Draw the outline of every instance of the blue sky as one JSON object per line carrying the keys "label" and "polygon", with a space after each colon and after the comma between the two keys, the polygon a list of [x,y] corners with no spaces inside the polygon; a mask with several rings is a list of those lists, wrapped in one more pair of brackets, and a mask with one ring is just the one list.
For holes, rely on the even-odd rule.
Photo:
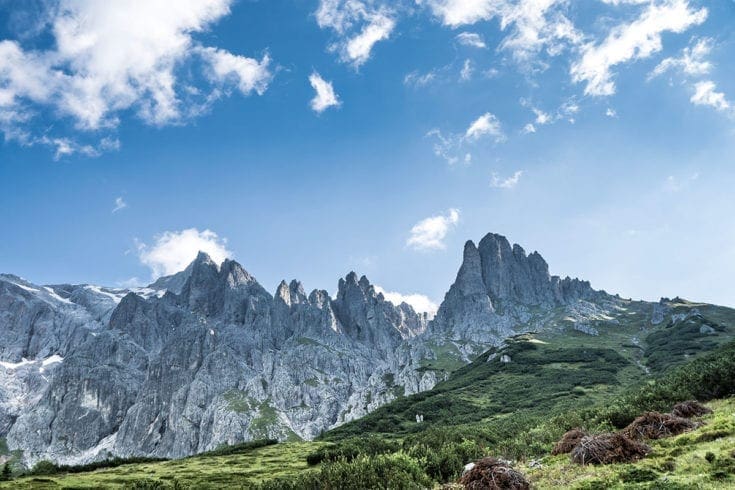
{"label": "blue sky", "polygon": [[595,287],[630,297],[656,300],[665,294],[735,306],[735,98],[735,2],[683,0],[435,0],[383,2],[379,0],[208,0],[169,2],[0,1],[0,269],[40,283],[81,282],[115,285],[149,282],[153,276],[178,269],[200,247],[220,258],[231,254],[272,291],[281,279],[299,278],[307,288],[335,289],[338,278],[354,268],[388,291],[421,294],[438,304],[457,273],[464,241],[495,231],[548,259],[552,273],[589,279]]}

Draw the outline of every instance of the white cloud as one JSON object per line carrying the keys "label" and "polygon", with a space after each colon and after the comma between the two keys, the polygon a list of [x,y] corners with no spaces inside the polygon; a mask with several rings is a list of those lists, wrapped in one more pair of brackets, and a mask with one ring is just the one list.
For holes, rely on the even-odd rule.
{"label": "white cloud", "polygon": [[574,98],[569,98],[564,102],[552,113],[548,113],[543,110],[536,107],[527,99],[521,97],[520,102],[521,106],[529,108],[533,113],[535,117],[533,121],[526,124],[521,132],[525,134],[535,133],[540,126],[554,124],[559,121],[565,119],[570,123],[574,123],[574,115],[580,110]]}
{"label": "white cloud", "polygon": [[370,57],[374,44],[389,38],[395,27],[396,23],[393,11],[388,7],[365,0],[321,0],[315,15],[320,28],[331,28],[340,39],[336,42],[330,45],[329,50],[339,53],[341,61],[352,64],[356,68],[365,63]]}
{"label": "white cloud", "polygon": [[[433,146],[433,150],[435,155],[444,159],[448,164],[452,165],[458,162],[459,158],[456,153],[461,143],[461,139],[453,135],[446,136],[438,129],[433,129],[426,134],[427,137],[433,137],[437,139]],[[465,159],[468,164],[471,159]]]}
{"label": "white cloud", "polygon": [[232,253],[227,248],[227,240],[219,237],[216,233],[208,229],[200,232],[196,227],[179,231],[167,231],[155,238],[155,243],[151,246],[141,243],[137,244],[140,261],[151,269],[153,279],[166,275],[170,275],[183,270],[194,260],[200,251],[207,253],[215,263],[219,264],[227,258],[231,257]]}
{"label": "white cloud", "polygon": [[410,232],[410,236],[406,245],[417,250],[431,250],[444,249],[445,245],[444,240],[449,231],[459,223],[460,211],[453,208],[448,210],[446,214],[429,217],[420,221],[413,226]]}
{"label": "white cloud", "polygon": [[671,70],[679,70],[683,73],[690,76],[695,76],[708,74],[712,68],[712,64],[705,58],[710,54],[712,47],[712,39],[708,38],[699,39],[692,45],[683,49],[680,57],[667,57],[659,63],[649,75],[648,79],[650,80]]}
{"label": "white cloud", "polygon": [[692,26],[703,23],[709,14],[705,7],[695,11],[686,0],[664,0],[660,2],[652,2],[647,5],[641,15],[634,21],[614,27],[605,40],[601,44],[589,43],[582,48],[582,57],[571,66],[571,75],[574,82],[586,82],[585,94],[596,96],[613,95],[615,91],[612,68],[619,64],[649,57],[662,50],[662,32],[682,33]]}
{"label": "white cloud", "polygon": [[404,302],[411,306],[416,312],[423,313],[427,313],[430,318],[434,317],[438,309],[438,305],[430,300],[428,296],[416,293],[410,294],[405,294],[387,291],[379,286],[375,286],[376,292],[382,294],[386,300],[397,306]]}
{"label": "white cloud", "polygon": [[463,81],[467,81],[471,79],[474,70],[473,65],[470,59],[466,59],[463,64],[463,66],[460,72],[460,79]]}
{"label": "white cloud", "polygon": [[713,65],[707,58],[712,49],[713,42],[712,38],[703,38],[699,39],[693,38],[689,46],[683,49],[679,57],[667,57],[656,66],[649,75],[649,80],[673,70],[679,72],[687,78],[686,84],[691,86],[694,92],[690,99],[693,104],[711,107],[719,111],[729,111],[732,105],[727,99],[724,93],[717,91],[715,81],[703,79],[692,83],[691,78],[699,78],[710,73]]}
{"label": "white cloud", "polygon": [[487,47],[485,42],[483,38],[480,34],[472,32],[460,32],[456,37],[457,42],[462,45],[476,48],[480,49],[484,49]]}
{"label": "white cloud", "polygon": [[523,173],[524,172],[519,170],[515,172],[512,176],[505,178],[499,177],[497,173],[493,172],[490,184],[491,187],[496,188],[512,189],[518,184]]}
{"label": "white cloud", "polygon": [[208,47],[201,50],[204,59],[210,64],[211,70],[209,74],[210,80],[216,83],[227,81],[237,88],[244,95],[248,95],[253,91],[260,95],[265,92],[272,78],[272,74],[269,70],[270,58],[267,54],[259,61],[255,59],[233,54],[221,49]]}
{"label": "white cloud", "polygon": [[535,123],[540,125],[544,125],[549,123],[552,121],[552,117],[547,113],[541,110],[536,108],[532,108],[532,110],[536,116]]}
{"label": "white cloud", "polygon": [[506,138],[502,130],[501,124],[497,117],[491,113],[487,112],[471,123],[465,133],[465,138],[471,140],[477,140],[485,136],[492,136],[496,142],[503,142]]}
{"label": "white cloud", "polygon": [[333,88],[332,82],[327,82],[321,77],[319,73],[315,72],[309,76],[309,81],[316,93],[314,97],[310,102],[311,107],[315,112],[320,113],[330,107],[340,106],[340,101]]}
{"label": "white cloud", "polygon": [[433,70],[429,72],[422,74],[415,70],[406,75],[403,81],[404,85],[409,86],[418,87],[422,87],[427,85],[436,79],[436,72]]}
{"label": "white cloud", "polygon": [[499,13],[501,1],[493,0],[417,0],[417,4],[421,5],[423,4],[427,5],[435,16],[439,17],[445,25],[455,28],[464,25],[469,25],[484,20],[488,20]]}
{"label": "white cloud", "polygon": [[115,200],[115,204],[113,210],[112,208],[112,213],[115,213],[124,209],[128,206],[127,204],[122,197],[117,197]]}
{"label": "white cloud", "polygon": [[[88,0],[61,0],[48,6],[48,34],[53,37],[53,47],[47,50],[25,50],[15,41],[0,41],[0,130],[23,144],[43,143],[25,127],[34,117],[68,118],[78,131],[110,130],[118,126],[122,112],[133,111],[146,123],[157,126],[181,122],[201,112],[201,98],[207,103],[232,81],[244,93],[264,91],[270,79],[267,56],[260,61],[231,54],[223,50],[202,47],[194,37],[228,14],[231,0],[180,0],[173,9],[167,0],[101,2]],[[198,69],[204,70],[212,86],[203,91],[191,85]],[[8,118],[9,114],[23,114],[22,118]],[[180,68],[188,62],[187,69]]]}
{"label": "white cloud", "polygon": [[694,87],[695,91],[690,100],[693,104],[698,105],[710,106],[720,111],[726,111],[730,109],[731,105],[724,93],[716,91],[716,84],[712,81],[707,80],[705,81],[697,82]]}
{"label": "white cloud", "polygon": [[439,129],[434,129],[428,132],[426,136],[436,138],[433,148],[435,155],[444,159],[451,165],[455,164],[462,161],[467,164],[471,163],[472,157],[471,153],[464,151],[465,145],[471,144],[489,136],[493,138],[495,143],[500,143],[506,141],[506,136],[502,129],[502,125],[496,116],[489,112],[487,112],[472,122],[464,133],[444,135]]}
{"label": "white cloud", "polygon": [[582,40],[582,36],[562,11],[568,5],[568,0],[521,0],[514,2],[506,0],[416,0],[417,4],[428,6],[432,13],[441,20],[444,25],[454,28],[498,18],[502,31],[508,31],[508,35],[500,42],[500,48],[511,52],[515,60],[523,64],[534,65],[538,54],[544,49],[549,56],[559,55],[567,45],[578,45]]}
{"label": "white cloud", "polygon": [[613,118],[617,117],[617,111],[611,108],[607,108],[605,114],[608,117]]}

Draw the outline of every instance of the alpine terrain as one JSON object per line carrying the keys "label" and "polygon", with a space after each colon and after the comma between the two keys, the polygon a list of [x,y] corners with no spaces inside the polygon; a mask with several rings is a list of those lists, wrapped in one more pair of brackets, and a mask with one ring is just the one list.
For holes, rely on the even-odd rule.
{"label": "alpine terrain", "polygon": [[433,320],[406,304],[392,305],[367,279],[352,272],[339,280],[335,298],[322,289],[306,293],[299,281],[282,282],[272,295],[236,261],[214,262],[203,252],[184,271],[160,279],[146,288],[123,289],[86,285],[37,285],[13,275],[0,275],[0,431],[6,455],[29,467],[42,460],[71,465],[117,457],[179,458],[256,439],[313,440],[332,428],[326,439],[354,433],[412,433],[422,424],[480,421],[505,413],[573,401],[586,392],[590,399],[678,365],[731,339],[735,310],[666,298],[657,303],[634,301],[593,289],[587,281],[550,276],[548,265],[538,252],[528,253],[499,234],[488,234],[477,244],[467,241],[458,273]]}

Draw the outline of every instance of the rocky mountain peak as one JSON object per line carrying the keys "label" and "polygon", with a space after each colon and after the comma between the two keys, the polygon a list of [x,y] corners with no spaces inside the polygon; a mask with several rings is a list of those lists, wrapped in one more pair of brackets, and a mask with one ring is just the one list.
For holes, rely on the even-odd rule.
{"label": "rocky mountain peak", "polygon": [[227,284],[230,288],[233,288],[244,285],[248,285],[256,282],[254,277],[247,272],[238,262],[229,259],[225,259],[221,266],[220,274],[225,280]]}
{"label": "rocky mountain peak", "polygon": [[290,306],[309,302],[302,284],[295,279],[288,283],[284,280],[280,282],[276,292],[276,297],[287,305]]}

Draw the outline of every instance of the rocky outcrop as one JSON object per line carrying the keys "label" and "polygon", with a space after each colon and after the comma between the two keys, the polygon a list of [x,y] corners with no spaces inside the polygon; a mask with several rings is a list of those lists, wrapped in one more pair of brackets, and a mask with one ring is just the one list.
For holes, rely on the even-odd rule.
{"label": "rocky outcrop", "polygon": [[567,278],[563,279],[550,275],[546,261],[536,251],[528,255],[520,245],[511,245],[505,237],[492,233],[485,236],[476,247],[471,240],[465,244],[462,264],[455,280],[445,297],[429,329],[436,342],[453,342],[466,356],[467,360],[491,345],[497,345],[509,336],[542,327],[544,312],[574,304],[580,301],[598,301],[607,297],[606,293],[593,290],[588,282]]}

